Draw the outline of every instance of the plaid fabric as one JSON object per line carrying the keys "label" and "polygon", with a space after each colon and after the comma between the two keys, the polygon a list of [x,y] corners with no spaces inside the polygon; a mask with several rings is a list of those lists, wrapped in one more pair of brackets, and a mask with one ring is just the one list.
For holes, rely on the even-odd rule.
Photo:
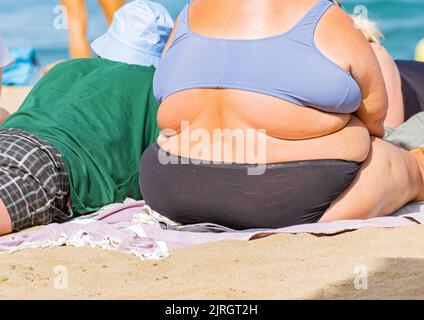
{"label": "plaid fabric", "polygon": [[69,197],[69,183],[65,166],[60,154],[52,145],[33,135],[22,130],[0,128],[0,198],[4,203],[10,215],[14,231],[38,225],[43,225],[53,222],[63,222],[73,215],[67,204]]}

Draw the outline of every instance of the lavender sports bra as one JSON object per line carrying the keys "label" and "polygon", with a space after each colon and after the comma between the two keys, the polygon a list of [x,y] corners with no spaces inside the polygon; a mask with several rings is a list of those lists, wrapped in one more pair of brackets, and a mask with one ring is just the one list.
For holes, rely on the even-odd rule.
{"label": "lavender sports bra", "polygon": [[162,58],[154,77],[154,89],[155,97],[160,103],[172,94],[180,91],[198,88],[219,88],[244,90],[269,95],[288,101],[300,106],[309,106],[326,112],[339,113],[353,113],[358,109],[361,101],[360,87],[348,72],[323,55],[316,46],[314,39],[315,30],[321,18],[333,4],[327,0],[320,0],[293,28],[283,34],[256,40],[231,40],[206,37],[194,33],[189,27],[189,11],[191,0],[181,12],[178,28],[166,54]]}

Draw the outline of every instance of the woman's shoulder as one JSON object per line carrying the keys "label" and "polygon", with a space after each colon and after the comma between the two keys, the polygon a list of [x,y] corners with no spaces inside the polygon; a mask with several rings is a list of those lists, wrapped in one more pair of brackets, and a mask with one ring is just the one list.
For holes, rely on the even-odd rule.
{"label": "woman's shoulder", "polygon": [[336,6],[332,6],[317,26],[315,38],[318,44],[320,43],[335,55],[342,56],[346,63],[351,64],[356,62],[358,58],[363,58],[370,54],[370,47],[368,41],[356,25],[352,17],[343,10]]}
{"label": "woman's shoulder", "polygon": [[[330,8],[321,21],[317,27],[325,30],[328,34],[336,37],[340,39],[344,39],[348,41],[358,37],[363,41],[364,37],[355,23],[351,16],[339,7],[334,5]],[[350,36],[347,39],[346,36]]]}

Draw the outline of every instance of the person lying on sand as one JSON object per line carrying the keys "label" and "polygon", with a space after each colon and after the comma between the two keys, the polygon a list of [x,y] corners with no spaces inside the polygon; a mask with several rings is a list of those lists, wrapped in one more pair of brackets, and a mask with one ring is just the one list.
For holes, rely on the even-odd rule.
{"label": "person lying on sand", "polygon": [[[13,58],[10,53],[6,45],[5,44],[1,34],[0,35],[0,97],[1,99],[2,79],[2,69],[7,66],[11,64],[13,62]],[[0,106],[0,124],[2,124],[6,119],[9,115],[8,111],[6,109],[2,108],[1,109],[1,104]]]}
{"label": "person lying on sand", "polygon": [[63,221],[76,216],[96,211],[103,206],[111,203],[122,202],[128,197],[141,199],[138,186],[139,162],[143,150],[157,139],[159,132],[156,123],[157,103],[152,93],[152,79],[162,51],[172,29],[173,20],[165,8],[153,2],[137,0],[121,8],[107,33],[94,42],[93,49],[102,58],[72,60],[58,65],[37,83],[19,110],[8,118],[0,128],[0,234],[5,234],[33,226]]}
{"label": "person lying on sand", "polygon": [[359,219],[388,215],[409,202],[424,200],[424,155],[420,152],[411,153],[383,140],[388,101],[384,79],[377,58],[367,40],[344,11],[327,0],[271,0],[264,2],[253,0],[193,0],[183,9],[154,77],[154,93],[159,102],[158,123],[163,133],[158,141],[144,152],[141,162],[140,187],[145,201],[154,210],[173,220],[183,223],[214,223],[237,229],[276,228],[305,223],[325,222],[344,219]]}
{"label": "person lying on sand", "polygon": [[[366,17],[359,15],[352,15],[355,24],[368,40],[377,57],[385,81],[386,89],[388,96],[388,110],[384,125],[391,127],[397,127],[417,113],[424,111],[424,76],[424,62],[401,60],[394,61],[392,57],[380,42],[383,36],[376,23]],[[340,1],[335,1],[332,1],[340,5]]]}

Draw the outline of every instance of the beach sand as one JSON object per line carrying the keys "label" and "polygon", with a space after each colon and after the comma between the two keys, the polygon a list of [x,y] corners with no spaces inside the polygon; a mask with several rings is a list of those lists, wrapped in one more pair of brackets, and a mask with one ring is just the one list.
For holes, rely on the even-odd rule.
{"label": "beach sand", "polygon": [[[328,237],[320,237],[307,234],[289,235],[277,235],[249,242],[225,241],[195,247],[174,252],[171,257],[158,261],[142,261],[136,257],[121,253],[88,248],[63,247],[51,249],[33,249],[10,254],[0,254],[0,299],[196,299],[343,299],[424,298],[424,227],[419,225],[394,229],[374,229],[370,228]],[[6,88],[3,92],[2,103],[12,111],[16,109],[28,90],[27,88]]]}
{"label": "beach sand", "polygon": [[9,111],[9,113],[15,112],[19,107],[31,89],[31,87],[3,87],[2,90],[0,100],[0,107],[2,107]]}
{"label": "beach sand", "polygon": [[278,235],[250,242],[225,241],[177,251],[169,258],[158,261],[143,261],[125,254],[97,249],[64,247],[49,249],[28,250],[8,255],[0,254],[0,299],[7,299],[112,299],[333,299],[424,298],[424,243],[423,238],[424,226],[413,226],[389,230],[377,229],[366,229],[330,237],[318,237],[306,234],[292,235]]}

